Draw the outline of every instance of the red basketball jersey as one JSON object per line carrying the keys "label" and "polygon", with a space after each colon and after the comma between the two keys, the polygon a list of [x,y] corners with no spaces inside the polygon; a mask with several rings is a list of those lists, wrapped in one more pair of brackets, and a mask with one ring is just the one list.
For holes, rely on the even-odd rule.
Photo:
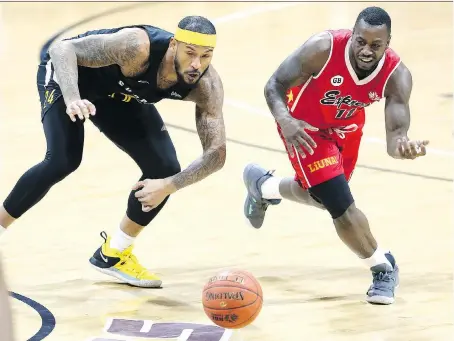
{"label": "red basketball jersey", "polygon": [[336,131],[338,135],[352,135],[361,134],[365,121],[365,107],[382,99],[387,81],[400,62],[400,58],[392,49],[388,48],[374,71],[366,78],[359,80],[350,62],[348,52],[350,47],[352,30],[330,30],[331,44],[331,49],[328,60],[318,75],[310,77],[306,83],[289,89],[287,93],[289,111],[293,117],[303,120],[320,129],[330,129]]}

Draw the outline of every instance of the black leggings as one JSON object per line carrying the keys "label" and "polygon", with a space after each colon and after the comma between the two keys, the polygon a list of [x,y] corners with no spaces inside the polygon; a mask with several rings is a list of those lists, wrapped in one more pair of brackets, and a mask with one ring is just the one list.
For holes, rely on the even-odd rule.
{"label": "black leggings", "polygon": [[[124,102],[107,98],[94,103],[96,107],[96,115],[91,117],[91,121],[117,146],[131,157],[141,169],[142,173],[140,180],[147,178],[154,179],[169,177],[177,173],[181,170],[172,141],[156,108],[152,105],[142,105],[134,101]],[[62,97],[59,97],[45,113],[43,117],[43,126],[47,144],[47,150],[44,160],[31,168],[22,175],[4,202],[4,208],[14,218],[18,218],[42,199],[53,186],[78,168],[82,161],[84,138],[84,127],[81,121],[72,122],[65,111],[66,107]],[[142,226],[147,226],[167,202],[168,197],[157,207],[149,212],[142,212],[141,204],[134,196],[133,190],[128,198],[127,216],[133,221]]]}

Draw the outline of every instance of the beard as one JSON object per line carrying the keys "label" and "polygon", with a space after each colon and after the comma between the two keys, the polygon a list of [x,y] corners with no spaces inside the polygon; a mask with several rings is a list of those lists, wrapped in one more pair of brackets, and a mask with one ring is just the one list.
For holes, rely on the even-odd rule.
{"label": "beard", "polygon": [[177,85],[180,85],[185,87],[188,88],[188,87],[192,89],[196,87],[197,87],[197,83],[200,79],[201,75],[199,75],[199,78],[193,83],[189,83],[185,81],[184,76],[184,72],[182,72],[181,67],[176,57],[174,60],[174,65],[177,77]]}

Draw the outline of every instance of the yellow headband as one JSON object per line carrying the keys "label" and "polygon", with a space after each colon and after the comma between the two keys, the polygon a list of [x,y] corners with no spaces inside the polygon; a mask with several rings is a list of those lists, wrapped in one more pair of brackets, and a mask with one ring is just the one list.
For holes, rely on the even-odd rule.
{"label": "yellow headband", "polygon": [[205,34],[177,28],[174,38],[179,41],[184,43],[197,45],[202,46],[215,47],[216,43],[216,34]]}

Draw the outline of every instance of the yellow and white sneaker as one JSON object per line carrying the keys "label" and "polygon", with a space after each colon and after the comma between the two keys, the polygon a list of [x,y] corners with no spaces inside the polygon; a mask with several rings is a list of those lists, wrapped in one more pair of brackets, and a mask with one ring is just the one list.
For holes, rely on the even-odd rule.
{"label": "yellow and white sneaker", "polygon": [[161,287],[162,281],[154,274],[150,272],[139,263],[136,257],[132,253],[133,245],[121,252],[122,251],[110,247],[110,239],[104,231],[100,234],[105,241],[92,256],[89,261],[96,270],[100,272],[114,277],[133,286],[149,288],[156,288]]}

